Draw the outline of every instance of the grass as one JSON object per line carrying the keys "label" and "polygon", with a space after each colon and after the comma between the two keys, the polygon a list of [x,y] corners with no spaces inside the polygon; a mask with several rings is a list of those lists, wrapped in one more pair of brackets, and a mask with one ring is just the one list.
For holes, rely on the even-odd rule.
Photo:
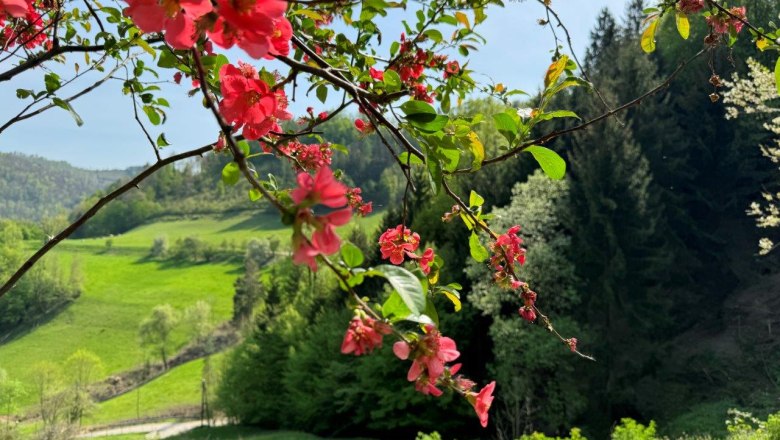
{"label": "grass", "polygon": [[[241,243],[253,238],[279,237],[284,247],[291,231],[282,228],[276,216],[254,215],[245,212],[192,219],[169,220],[145,225],[113,238],[112,250],[105,249],[106,238],[67,240],[54,249],[52,257],[60,260],[63,268],[68,268],[75,257],[79,261],[85,279],[83,295],[55,317],[15,339],[0,345],[0,368],[7,370],[9,376],[22,381],[28,387],[28,394],[19,402],[22,407],[32,404],[36,398],[32,390],[32,366],[41,361],[61,363],[77,350],[83,348],[93,352],[101,358],[105,368],[101,379],[142,364],[149,356],[139,346],[137,334],[139,324],[156,305],[167,303],[181,311],[198,300],[205,300],[211,304],[214,322],[220,322],[229,318],[232,312],[233,282],[241,271],[240,263],[187,265],[148,260],[146,256],[154,238],[165,234],[171,243],[178,238],[194,235],[216,245],[225,240]],[[195,363],[182,366],[169,373],[170,377],[159,384],[150,383],[149,408],[162,410],[166,400],[172,407],[192,400],[193,395],[186,382],[193,378],[200,380],[200,368]],[[127,411],[127,402],[105,403],[105,415],[95,416],[100,421],[118,420],[126,415],[135,416],[135,400],[131,411]],[[360,220],[361,225],[368,230],[376,228],[381,220],[381,214]],[[173,336],[174,345],[181,346],[186,342],[186,333],[179,329]],[[199,390],[195,402],[199,402]]]}
{"label": "grass", "polygon": [[[158,415],[170,408],[201,405],[201,377],[204,365],[204,359],[198,359],[172,369],[163,375],[144,385],[132,391],[97,405],[91,416],[84,421],[86,425],[103,424],[118,420],[125,420]],[[219,372],[224,354],[219,354],[211,357],[211,366]]]}
{"label": "grass", "polygon": [[171,438],[173,440],[239,440],[319,440],[320,437],[310,434],[291,431],[268,431],[253,427],[237,425],[212,428],[199,428],[184,434]]}

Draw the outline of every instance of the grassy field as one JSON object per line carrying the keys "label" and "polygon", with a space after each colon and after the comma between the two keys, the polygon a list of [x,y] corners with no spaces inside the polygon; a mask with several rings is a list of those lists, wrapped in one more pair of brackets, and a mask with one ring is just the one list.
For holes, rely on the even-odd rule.
{"label": "grassy field", "polygon": [[[84,275],[84,293],[72,304],[53,318],[15,339],[0,345],[0,368],[6,369],[11,377],[21,380],[31,390],[20,403],[24,406],[33,403],[31,366],[40,361],[60,363],[81,347],[100,356],[105,367],[104,378],[143,363],[148,356],[139,346],[137,332],[140,323],[156,305],[167,303],[181,311],[198,300],[205,300],[211,304],[214,322],[227,320],[232,312],[233,282],[241,272],[240,263],[184,265],[150,260],[146,257],[155,237],[167,235],[169,242],[192,235],[217,245],[226,239],[241,243],[251,239],[275,236],[281,239],[283,248],[291,232],[282,229],[277,217],[240,213],[187,219],[163,221],[143,226],[113,238],[111,250],[105,248],[106,238],[74,240],[67,240],[58,246],[51,257],[60,260],[64,268],[70,267],[70,262],[77,258]],[[181,366],[167,374],[167,379],[147,384],[142,392],[149,392],[149,408],[164,410],[168,401],[170,407],[193,402],[193,395],[187,384],[190,379],[200,380],[202,361]],[[123,397],[101,404],[103,415],[95,414],[95,423],[135,416],[135,397]],[[376,215],[359,221],[367,229],[376,228],[382,216]],[[185,331],[179,330],[173,337],[175,345],[182,346],[186,340]],[[132,410],[128,409],[127,399],[133,400]],[[199,402],[199,390],[195,402]]]}
{"label": "grassy field", "polygon": [[[133,391],[97,405],[91,416],[84,420],[85,425],[105,424],[117,420],[124,420],[157,415],[168,409],[179,407],[200,405],[201,399],[201,379],[204,366],[204,359],[198,359],[172,369],[163,375]],[[220,354],[210,357],[211,366],[219,372],[224,354]]]}

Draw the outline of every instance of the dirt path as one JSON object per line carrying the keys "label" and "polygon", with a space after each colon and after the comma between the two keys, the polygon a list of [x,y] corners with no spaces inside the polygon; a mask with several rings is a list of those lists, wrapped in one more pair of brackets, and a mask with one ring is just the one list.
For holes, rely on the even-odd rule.
{"label": "dirt path", "polygon": [[[107,437],[128,434],[146,434],[146,439],[163,439],[176,436],[202,426],[201,421],[189,421],[185,422],[177,422],[149,423],[112,428],[88,432],[79,435],[78,438],[90,438]],[[211,426],[222,426],[227,424],[227,420],[221,419],[214,422]]]}

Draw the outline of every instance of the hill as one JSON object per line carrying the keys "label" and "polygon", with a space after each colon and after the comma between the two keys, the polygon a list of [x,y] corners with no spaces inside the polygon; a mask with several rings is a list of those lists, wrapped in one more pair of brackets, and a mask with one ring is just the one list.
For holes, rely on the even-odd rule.
{"label": "hill", "polygon": [[18,153],[0,153],[0,218],[6,218],[22,220],[38,220],[70,210],[86,197],[118,180],[130,176],[130,170],[88,170],[75,167],[63,161],[53,161],[35,156],[30,156]]}

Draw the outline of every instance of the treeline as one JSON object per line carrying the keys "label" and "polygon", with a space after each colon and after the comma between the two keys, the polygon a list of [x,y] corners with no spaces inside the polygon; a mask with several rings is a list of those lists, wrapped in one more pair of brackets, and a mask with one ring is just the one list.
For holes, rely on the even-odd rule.
{"label": "treeline", "polygon": [[[165,167],[146,179],[142,184],[106,206],[76,232],[75,237],[91,237],[122,233],[156,217],[206,214],[248,209],[247,185],[242,182],[233,187],[224,185],[221,179],[221,170],[230,160],[229,154],[208,154],[201,158],[196,158],[179,165]],[[334,167],[351,170],[345,180],[348,184],[361,187],[365,200],[374,202],[375,209],[381,209],[400,197],[404,185],[401,174],[389,166],[394,161],[387,153],[377,137],[361,137],[349,116],[338,116],[321,126],[324,138],[335,144],[352,146],[350,155],[334,150],[333,157]],[[284,161],[269,155],[262,155],[251,160],[261,179],[273,174],[280,187],[294,186],[296,173]],[[74,220],[105,195],[124,183],[119,181],[84,200],[70,215],[70,221]],[[253,144],[253,151],[260,151],[259,145]],[[301,138],[302,142],[312,142],[316,140]]]}
{"label": "treeline", "polygon": [[[463,309],[455,319],[442,315],[445,332],[457,341],[467,375],[483,382],[489,378],[498,380],[491,418],[502,438],[515,438],[536,431],[565,436],[571,426],[580,426],[587,438],[607,438],[619,419],[658,420],[662,436],[686,433],[725,434],[723,420],[729,407],[747,408],[763,417],[775,410],[780,349],[777,338],[720,340],[721,334],[763,325],[734,317],[729,298],[763,274],[772,273],[774,260],[754,261],[758,232],[744,212],[772,171],[756,147],[764,133],[756,120],[725,121],[722,105],[711,102],[713,69],[723,75],[745,69],[742,61],[756,50],[739,44],[697,59],[672,82],[666,93],[648,98],[639,105],[552,145],[570,164],[567,180],[556,183],[535,172],[537,165],[525,155],[495,165],[474,176],[462,176],[452,184],[463,195],[473,188],[495,208],[497,230],[519,223],[529,254],[520,274],[539,292],[538,307],[550,315],[561,334],[578,337],[581,350],[595,355],[596,363],[577,357],[539,326],[530,325],[517,317],[516,299],[493,287],[486,267],[469,263],[467,233],[463,225],[441,223],[441,214],[451,209],[452,201],[420,184],[410,206],[406,222],[432,244],[447,264],[440,278],[464,285]],[[299,268],[279,266],[276,273],[256,275],[267,283],[265,306],[247,340],[230,359],[222,387],[222,405],[230,416],[268,427],[294,427],[328,435],[372,435],[389,438],[418,430],[442,432],[444,438],[483,435],[464,402],[422,397],[405,381],[403,367],[387,348],[371,356],[356,358],[341,355],[338,350],[350,313],[340,311],[344,300],[324,274],[307,274]],[[671,43],[651,57],[640,51],[642,1],[632,0],[622,21],[604,11],[595,27],[584,65],[601,96],[585,90],[572,91],[558,103],[587,121],[661,84],[677,65],[700,49],[689,42]],[[496,154],[500,135],[488,120],[478,132],[488,151]],[[490,101],[470,101],[459,112],[501,113],[505,107]],[[775,5],[769,0],[747,1],[756,16],[768,16]],[[359,240],[377,264],[375,230]],[[391,208],[381,230],[400,224],[402,212]],[[707,30],[702,26],[692,28],[690,41],[702,41]],[[671,19],[658,37],[676,41]],[[549,123],[544,131],[570,126],[564,123]],[[373,297],[379,286],[363,286]]]}
{"label": "treeline", "polygon": [[[5,295],[0,300],[0,343],[9,332],[21,325],[34,323],[50,314],[62,306],[80,296],[83,286],[83,276],[78,258],[72,259],[69,267],[49,257],[42,260],[37,264]],[[28,253],[28,248],[25,244],[25,240],[43,240],[43,234],[37,227],[13,222],[9,220],[0,220],[0,279],[6,280],[20,267]]]}
{"label": "treeline", "polygon": [[23,155],[18,153],[0,153],[0,217],[21,220],[39,220],[69,211],[85,197],[117,180],[128,176],[129,171],[115,170],[88,170],[77,168],[63,161],[51,161],[40,157]]}

